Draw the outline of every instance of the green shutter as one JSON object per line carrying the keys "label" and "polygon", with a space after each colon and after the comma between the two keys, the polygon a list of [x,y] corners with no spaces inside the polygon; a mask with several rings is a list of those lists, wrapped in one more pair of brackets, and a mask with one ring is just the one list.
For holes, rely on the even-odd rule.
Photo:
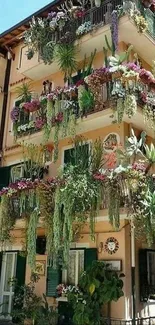
{"label": "green shutter", "polygon": [[55,269],[52,267],[47,267],[47,276],[46,293],[47,297],[56,297],[57,295],[56,288],[61,281],[61,270],[59,269]]}
{"label": "green shutter", "polygon": [[26,266],[26,257],[21,255],[21,251],[19,254],[18,252],[17,258],[16,273],[17,285],[19,286],[23,286],[25,284],[25,280]]}
{"label": "green shutter", "polygon": [[0,170],[0,191],[3,187],[7,187],[9,183],[10,179],[10,166],[5,166],[7,167],[1,167]]}
{"label": "green shutter", "polygon": [[85,258],[84,262],[85,266],[85,270],[89,267],[91,266],[93,261],[97,260],[97,248],[91,248],[89,249],[85,249]]}
{"label": "green shutter", "polygon": [[148,290],[148,282],[147,265],[147,249],[140,249],[139,252],[139,281],[140,297],[140,301],[142,301],[143,302],[148,300],[149,293]]}

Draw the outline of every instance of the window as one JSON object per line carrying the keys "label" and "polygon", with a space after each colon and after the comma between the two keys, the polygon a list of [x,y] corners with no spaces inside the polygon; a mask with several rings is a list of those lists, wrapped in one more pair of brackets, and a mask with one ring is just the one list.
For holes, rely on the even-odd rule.
{"label": "window", "polygon": [[63,271],[62,274],[62,282],[65,283],[75,285],[77,286],[78,284],[81,272],[84,271],[84,250],[70,250],[70,254],[69,258],[68,269]]}
{"label": "window", "polygon": [[155,251],[148,251],[147,254],[147,266],[148,280],[148,284],[152,286],[155,286]]}
{"label": "window", "polygon": [[155,300],[155,250],[141,249],[139,252],[139,271],[140,295],[140,299],[142,302],[146,302],[150,299],[151,299]]}
{"label": "window", "polygon": [[[29,112],[27,112],[22,109],[20,111],[19,121],[19,125],[23,125],[28,123],[29,121]],[[18,100],[16,101],[15,102],[15,107],[20,107],[20,106],[23,102],[23,100]]]}
{"label": "window", "polygon": [[56,269],[53,268],[51,259],[49,258],[48,257],[47,264],[47,274],[46,291],[46,295],[50,297],[56,297],[57,293],[56,289],[58,285],[58,284],[63,283],[76,285],[78,284],[80,275],[83,270],[87,270],[87,268],[91,266],[93,261],[97,260],[97,248],[83,248],[79,249],[76,249],[70,250],[70,259],[68,265],[68,269],[66,270],[61,271],[61,266]]}
{"label": "window", "polygon": [[16,181],[21,179],[24,178],[24,165],[22,164],[17,164],[19,165],[12,166],[11,169],[10,182],[14,182],[12,183],[16,182]]}
{"label": "window", "polygon": [[[81,146],[75,147],[68,149],[64,150],[64,163],[65,165],[70,164],[74,166],[80,164],[81,158],[85,157],[85,162],[86,166],[88,166],[89,158],[89,143],[85,143],[87,144],[82,144]],[[84,160],[83,158],[82,160]]]}

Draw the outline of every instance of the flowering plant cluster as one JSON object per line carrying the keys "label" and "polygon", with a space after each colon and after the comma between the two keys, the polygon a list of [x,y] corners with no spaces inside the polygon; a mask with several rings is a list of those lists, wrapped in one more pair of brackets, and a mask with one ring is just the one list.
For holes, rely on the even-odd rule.
{"label": "flowering plant cluster", "polygon": [[10,116],[13,123],[18,121],[19,117],[20,111],[19,107],[13,107],[13,109],[11,111]]}
{"label": "flowering plant cluster", "polygon": [[143,33],[147,31],[148,27],[148,24],[146,20],[136,8],[136,10],[132,10],[131,8],[130,15],[132,19],[133,19],[139,33]]}
{"label": "flowering plant cluster", "polygon": [[69,19],[69,18],[68,14],[62,11],[57,12],[53,12],[53,11],[49,13],[48,16],[47,20],[49,21],[49,25],[52,31],[54,31],[58,28],[61,32],[62,28],[66,25],[65,24]]}
{"label": "flowering plant cluster", "polygon": [[36,179],[33,181],[30,179],[28,179],[24,178],[20,180],[13,183],[10,183],[8,187],[4,187],[0,192],[0,196],[6,195],[9,197],[11,197],[20,193],[21,192],[30,190],[35,189],[40,185],[51,187],[58,185],[59,181],[60,182],[59,178],[51,178],[51,177],[44,180]]}
{"label": "flowering plant cluster", "polygon": [[24,103],[23,106],[24,110],[30,113],[30,112],[34,112],[40,109],[40,101],[37,99],[33,99],[32,101]]}
{"label": "flowering plant cluster", "polygon": [[71,293],[76,294],[80,294],[80,291],[78,287],[73,285],[59,284],[57,287],[57,292],[60,297],[63,293],[64,294],[67,296],[67,294]]}
{"label": "flowering plant cluster", "polygon": [[77,30],[76,31],[76,35],[79,36],[83,35],[91,31],[93,27],[92,23],[90,22],[92,21],[86,21],[86,22],[79,26]]}

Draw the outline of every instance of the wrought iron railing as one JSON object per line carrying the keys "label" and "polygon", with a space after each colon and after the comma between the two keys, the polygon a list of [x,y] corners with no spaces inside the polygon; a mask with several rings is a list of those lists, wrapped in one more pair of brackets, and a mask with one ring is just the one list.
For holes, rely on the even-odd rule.
{"label": "wrought iron railing", "polygon": [[[103,320],[102,325],[133,325],[133,319],[126,320],[124,319],[107,318],[103,318]],[[137,325],[155,325],[155,316],[151,317],[141,318],[137,318],[134,320],[134,324]]]}

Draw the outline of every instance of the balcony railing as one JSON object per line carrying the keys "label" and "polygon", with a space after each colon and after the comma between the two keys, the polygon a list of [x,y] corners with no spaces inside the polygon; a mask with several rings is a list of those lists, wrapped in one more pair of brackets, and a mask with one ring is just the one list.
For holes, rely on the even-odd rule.
{"label": "balcony railing", "polygon": [[[102,324],[105,325],[132,325],[133,323],[133,319],[126,320],[124,319],[105,318],[103,318],[103,320]],[[137,318],[134,320],[134,324],[137,325],[155,325],[155,316],[151,317],[141,318]]]}
{"label": "balcony railing", "polygon": [[147,9],[146,10],[142,4],[142,1],[140,0],[136,0],[136,5],[139,10],[143,16],[144,16],[148,24],[148,32],[154,39],[155,37],[155,13],[152,12],[149,8]]}
{"label": "balcony railing", "polygon": [[[59,31],[54,34],[53,37],[56,42],[58,42],[64,38],[67,33],[73,34],[71,35],[74,39],[77,28],[86,22],[91,22],[92,28],[93,29],[97,29],[97,28],[105,25],[111,23],[111,14],[113,10],[117,10],[119,7],[123,6],[123,0],[105,0],[101,6],[99,7],[94,7],[86,11],[85,16],[81,18],[77,19],[75,19],[64,26],[63,31]],[[144,8],[141,4],[140,0],[136,0],[136,6],[140,11],[147,21],[148,25],[148,32],[154,39],[155,37],[155,14],[149,9],[144,9]]]}

